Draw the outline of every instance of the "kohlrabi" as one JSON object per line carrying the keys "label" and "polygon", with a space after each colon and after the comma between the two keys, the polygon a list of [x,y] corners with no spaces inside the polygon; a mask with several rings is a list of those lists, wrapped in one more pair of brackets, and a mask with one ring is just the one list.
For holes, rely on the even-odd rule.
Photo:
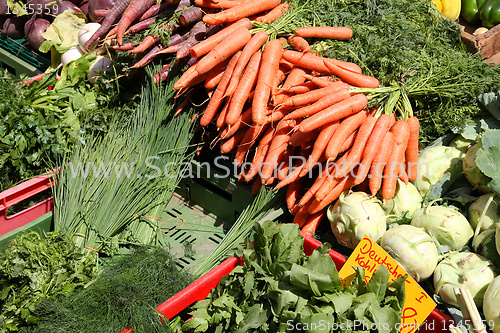
{"label": "kohlrabi", "polygon": [[491,261],[500,268],[500,255],[497,251],[495,237],[495,229],[489,229],[482,232],[473,238],[472,246],[475,252],[483,256]]}
{"label": "kohlrabi", "polygon": [[491,179],[484,175],[481,171],[476,164],[476,156],[477,152],[482,146],[481,142],[479,142],[469,148],[466,153],[464,157],[463,164],[463,172],[465,176],[470,183],[473,187],[473,189],[477,190],[483,193],[488,193],[492,191],[486,186]]}
{"label": "kohlrabi", "polygon": [[457,250],[463,248],[473,236],[474,232],[468,220],[459,211],[454,208],[431,204],[431,205],[425,207],[416,212],[411,221],[412,226],[424,228],[430,235],[434,236],[439,243],[446,246],[451,250]]}
{"label": "kohlrabi", "polygon": [[468,209],[468,219],[475,230],[479,223],[481,222],[480,231],[484,231],[488,229],[495,229],[495,223],[500,222],[499,202],[498,197],[495,193],[488,193],[482,195],[471,203]]}
{"label": "kohlrabi", "polygon": [[483,305],[483,312],[486,320],[486,324],[490,329],[494,333],[500,333],[500,276],[494,279],[489,285],[486,290],[484,294]]}
{"label": "kohlrabi", "polygon": [[406,184],[402,181],[398,179],[397,184],[395,195],[392,199],[386,200],[383,201],[383,208],[387,215],[387,222],[390,223],[393,221],[397,222],[396,221],[404,217],[410,219],[411,219],[415,212],[421,208],[422,204],[422,197],[416,187],[411,183]]}
{"label": "kohlrabi", "polygon": [[344,192],[336,203],[328,208],[327,212],[327,216],[331,224],[332,230],[338,242],[342,245],[353,249],[366,234],[373,240],[377,242],[386,230],[386,218],[380,202],[377,198],[370,196],[364,192],[352,192],[347,194]]}
{"label": "kohlrabi", "polygon": [[423,281],[430,277],[434,270],[438,262],[438,251],[436,245],[436,241],[427,234],[422,228],[418,228],[410,225],[398,225],[385,232],[381,239],[380,243],[381,247],[405,269],[405,271],[417,281]]}
{"label": "kohlrabi", "polygon": [[459,149],[447,146],[435,146],[424,149],[420,154],[418,160],[418,172],[416,180],[413,182],[416,187],[423,197],[425,196],[429,190],[431,186],[439,182],[447,172],[453,172],[457,166],[463,154]]}
{"label": "kohlrabi", "polygon": [[483,297],[486,289],[496,275],[493,269],[493,263],[483,256],[467,251],[462,252],[454,252],[450,254],[438,264],[434,272],[434,281],[435,293],[439,295],[443,301],[450,305],[458,307],[459,305],[453,288],[468,288],[477,306],[481,307],[483,303]]}

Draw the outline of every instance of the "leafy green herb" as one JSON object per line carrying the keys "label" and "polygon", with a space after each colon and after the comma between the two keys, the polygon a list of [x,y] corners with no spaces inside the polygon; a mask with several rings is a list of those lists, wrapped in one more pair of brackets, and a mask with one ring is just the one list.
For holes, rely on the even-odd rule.
{"label": "leafy green herb", "polygon": [[82,288],[94,278],[97,272],[97,255],[93,253],[82,254],[69,237],[56,232],[51,232],[41,235],[33,231],[21,235],[15,238],[10,246],[0,254],[0,332],[16,332],[22,328],[35,324],[40,318],[34,313],[38,303],[42,300],[57,295],[68,295],[76,289]]}
{"label": "leafy green herb", "polygon": [[160,315],[154,308],[187,286],[191,281],[191,277],[177,266],[177,261],[166,248],[158,247],[140,246],[132,249],[130,253],[112,257],[102,269],[93,283],[85,289],[76,291],[66,297],[55,297],[43,301],[39,306],[36,313],[41,318],[34,332],[44,333],[65,332],[85,332],[116,333],[128,327],[132,328],[135,333],[150,333],[173,332],[168,321]]}
{"label": "leafy green herb", "polygon": [[343,287],[335,265],[329,254],[330,246],[325,243],[308,256],[303,253],[303,240],[296,224],[287,224],[277,225],[271,221],[267,221],[262,224],[254,224],[253,242],[248,238],[237,252],[243,259],[243,265],[235,268],[230,274],[222,278],[218,285],[206,299],[196,303],[190,313],[193,317],[182,325],[183,332],[291,332],[356,331],[396,332],[400,322],[404,301],[404,277],[389,284],[389,273],[383,265],[375,273],[367,285],[364,279],[364,270],[357,267],[357,277],[352,286]]}

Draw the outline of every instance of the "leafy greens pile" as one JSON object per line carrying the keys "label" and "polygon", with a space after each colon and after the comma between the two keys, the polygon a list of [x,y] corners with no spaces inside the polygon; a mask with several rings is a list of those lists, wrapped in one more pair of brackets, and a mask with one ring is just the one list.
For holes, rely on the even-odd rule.
{"label": "leafy greens pile", "polygon": [[140,246],[133,249],[130,253],[112,257],[109,262],[103,267],[95,281],[89,287],[74,292],[66,297],[55,297],[42,301],[37,309],[36,314],[41,318],[33,332],[45,332],[49,333],[66,332],[85,332],[116,333],[128,327],[132,328],[135,333],[146,333],[173,332],[168,321],[161,317],[154,307],[162,303],[187,286],[191,281],[190,275],[178,268],[177,261],[166,248],[160,247]]}
{"label": "leafy greens pile", "polygon": [[16,332],[35,323],[40,319],[34,313],[37,305],[41,300],[56,295],[68,295],[76,289],[82,288],[94,278],[97,272],[97,255],[89,251],[82,255],[70,238],[57,232],[49,232],[43,236],[33,231],[18,235],[12,242],[0,255],[0,332]]}
{"label": "leafy greens pile", "polygon": [[296,224],[287,224],[277,225],[271,221],[266,221],[261,225],[257,223],[254,227],[254,242],[247,238],[244,245],[238,249],[238,255],[243,258],[243,265],[237,267],[228,275],[222,278],[218,285],[206,299],[196,303],[190,313],[193,317],[183,324],[182,332],[278,332],[299,331],[318,332],[350,328],[356,331],[363,331],[396,332],[397,325],[400,321],[405,297],[404,290],[405,276],[389,284],[389,272],[384,266],[380,267],[367,284],[364,279],[364,269],[359,267],[352,286],[344,287],[339,277],[335,264],[329,254],[330,244],[323,244],[308,257],[303,251],[303,239]]}
{"label": "leafy greens pile", "polygon": [[[348,41],[319,40],[311,46],[321,54],[343,60],[355,62],[361,66],[365,74],[375,76],[383,86],[399,85],[409,97],[413,108],[421,123],[421,143],[425,146],[439,137],[455,128],[460,128],[468,121],[482,112],[477,96],[486,92],[497,92],[500,87],[500,66],[490,65],[480,60],[480,56],[468,53],[461,41],[459,25],[447,19],[435,8],[431,0],[310,0],[306,2],[309,10],[305,10],[294,20],[296,25],[311,25],[350,26],[353,30],[353,37]],[[302,5],[305,1],[297,0],[296,4]]]}

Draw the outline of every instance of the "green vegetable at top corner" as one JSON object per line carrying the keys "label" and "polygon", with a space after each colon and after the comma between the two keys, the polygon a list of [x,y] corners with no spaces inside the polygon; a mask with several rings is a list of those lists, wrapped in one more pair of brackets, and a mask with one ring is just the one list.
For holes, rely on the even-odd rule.
{"label": "green vegetable at top corner", "polygon": [[468,23],[474,25],[479,25],[481,24],[480,13],[481,6],[484,4],[485,0],[462,0],[461,7],[461,15],[465,20]]}
{"label": "green vegetable at top corner", "polygon": [[500,0],[485,0],[483,4],[480,8],[480,18],[483,25],[484,26],[489,29],[494,27],[495,25],[500,24]]}

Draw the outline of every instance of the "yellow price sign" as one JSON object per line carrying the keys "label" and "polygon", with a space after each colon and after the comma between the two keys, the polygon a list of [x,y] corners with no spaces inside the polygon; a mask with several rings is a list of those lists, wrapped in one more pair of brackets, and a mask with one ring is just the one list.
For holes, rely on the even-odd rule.
{"label": "yellow price sign", "polygon": [[[345,285],[350,285],[356,274],[354,267],[363,267],[365,270],[365,280],[367,283],[379,266],[384,265],[388,270],[390,274],[389,281],[393,281],[407,274],[405,270],[384,250],[375,242],[368,237],[366,235],[354,250],[339,272],[339,275]],[[399,328],[400,332],[405,333],[410,333],[416,331],[437,305],[433,300],[412,277],[408,276],[406,280],[405,289],[405,300],[401,324]]]}

